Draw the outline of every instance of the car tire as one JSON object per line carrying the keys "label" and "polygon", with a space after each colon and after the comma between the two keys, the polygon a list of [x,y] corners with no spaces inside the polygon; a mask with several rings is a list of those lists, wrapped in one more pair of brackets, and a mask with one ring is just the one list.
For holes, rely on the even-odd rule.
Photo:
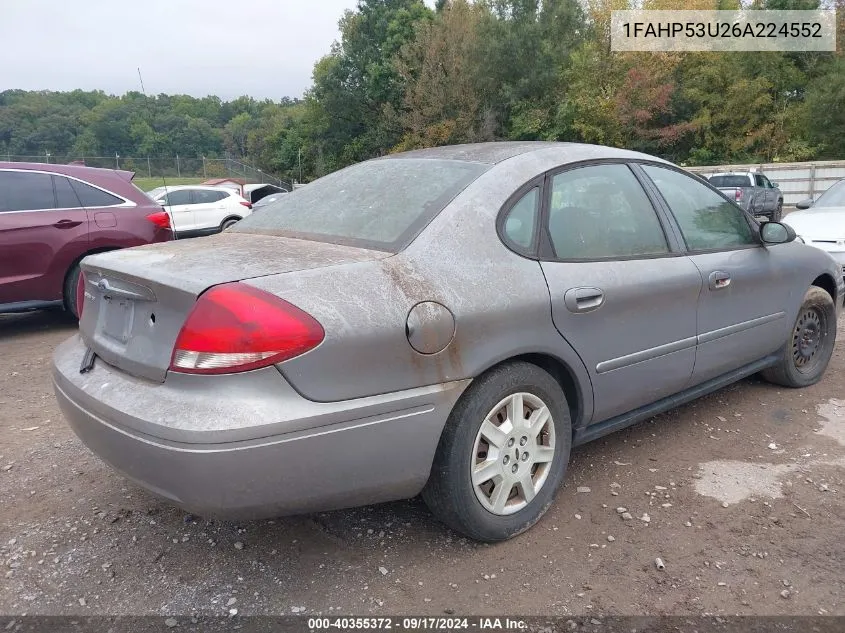
{"label": "car tire", "polygon": [[824,290],[813,285],[806,293],[794,325],[790,332],[789,339],[782,349],[777,364],[763,371],[762,377],[772,383],[786,387],[797,388],[809,386],[818,382],[822,377],[828,365],[835,346],[837,323],[836,309],[832,297]]}
{"label": "car tire", "polygon": [[220,232],[224,231],[238,222],[242,218],[228,218],[221,223]]}
{"label": "car tire", "polygon": [[66,310],[72,314],[77,320],[80,316],[79,311],[79,303],[81,294],[80,289],[83,280],[79,264],[77,261],[67,274],[63,290],[64,292],[64,303]]}
{"label": "car tire", "polygon": [[[474,381],[453,408],[440,439],[429,480],[421,496],[434,515],[453,529],[477,541],[494,542],[509,539],[533,526],[550,507],[566,471],[571,447],[572,434],[568,403],[562,389],[552,376],[535,365],[525,362],[515,362],[497,367]],[[522,421],[513,425],[510,412],[522,403]],[[526,494],[525,481],[533,489]],[[487,481],[483,478],[489,473],[494,473]],[[499,448],[490,439],[494,435]],[[544,416],[543,406],[550,415]]]}
{"label": "car tire", "polygon": [[771,220],[775,222],[781,222],[783,215],[783,204],[780,200],[777,205],[776,209],[772,215]]}

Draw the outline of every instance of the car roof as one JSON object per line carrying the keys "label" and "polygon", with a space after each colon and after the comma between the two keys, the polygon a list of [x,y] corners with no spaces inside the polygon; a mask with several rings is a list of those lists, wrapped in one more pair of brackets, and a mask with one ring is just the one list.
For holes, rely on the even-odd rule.
{"label": "car roof", "polygon": [[84,180],[100,175],[112,177],[116,175],[130,182],[135,173],[130,171],[91,167],[82,165],[71,165],[47,163],[7,162],[0,162],[0,169],[44,171],[71,176]]}
{"label": "car roof", "polygon": [[165,190],[169,192],[184,190],[199,190],[222,191],[229,193],[235,192],[234,190],[223,186],[203,185],[163,185],[149,191]]}
{"label": "car roof", "polygon": [[511,141],[468,144],[429,148],[393,154],[380,159],[434,159],[467,161],[494,165],[515,157],[534,154],[542,154],[547,157],[554,157],[563,163],[606,158],[636,158],[661,162],[666,162],[656,157],[623,149],[580,143],[531,141]]}
{"label": "car roof", "polygon": [[718,176],[747,176],[751,175],[756,172],[746,171],[734,171],[732,172],[721,172],[710,174],[709,177]]}

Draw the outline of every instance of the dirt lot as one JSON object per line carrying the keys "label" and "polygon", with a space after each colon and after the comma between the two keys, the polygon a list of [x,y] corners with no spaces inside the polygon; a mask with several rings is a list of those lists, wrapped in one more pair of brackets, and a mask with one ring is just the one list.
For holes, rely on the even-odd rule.
{"label": "dirt lot", "polygon": [[[507,543],[489,547],[466,541],[434,521],[419,500],[317,515],[235,525],[195,518],[151,497],[104,466],[70,433],[54,401],[48,372],[54,345],[73,333],[75,326],[57,314],[38,313],[0,318],[0,614],[227,614],[354,613],[369,614],[579,614],[845,614],[845,552],[841,532],[845,521],[845,322],[840,321],[840,340],[825,381],[803,391],[783,390],[749,379],[699,401],[577,450],[565,485],[547,516],[531,531]],[[655,557],[665,560],[665,571],[656,569]]]}

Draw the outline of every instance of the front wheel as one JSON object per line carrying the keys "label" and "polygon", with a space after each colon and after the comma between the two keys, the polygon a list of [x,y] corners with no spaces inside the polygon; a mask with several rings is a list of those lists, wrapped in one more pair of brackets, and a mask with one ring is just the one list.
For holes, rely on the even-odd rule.
{"label": "front wheel", "polygon": [[816,383],[822,378],[834,350],[837,326],[836,311],[833,299],[826,291],[813,285],[807,292],[788,340],[782,349],[780,358],[777,364],[761,373],[768,382],[788,387],[805,387]]}
{"label": "front wheel", "polygon": [[782,201],[779,201],[771,219],[775,222],[781,222],[783,215],[783,205]]}
{"label": "front wheel", "polygon": [[452,528],[476,540],[490,542],[505,540],[525,531],[538,521],[551,505],[566,469],[571,446],[571,423],[565,394],[553,377],[535,365],[519,362],[496,368],[475,381],[455,406],[441,436],[430,477],[422,496],[433,514]]}

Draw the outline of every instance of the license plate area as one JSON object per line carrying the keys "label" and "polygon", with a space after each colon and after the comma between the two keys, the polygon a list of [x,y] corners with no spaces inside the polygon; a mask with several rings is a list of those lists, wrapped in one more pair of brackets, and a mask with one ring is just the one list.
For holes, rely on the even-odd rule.
{"label": "license plate area", "polygon": [[130,300],[111,298],[104,298],[101,306],[104,312],[103,319],[103,334],[108,337],[124,344],[128,342],[132,329],[134,318],[134,302]]}

